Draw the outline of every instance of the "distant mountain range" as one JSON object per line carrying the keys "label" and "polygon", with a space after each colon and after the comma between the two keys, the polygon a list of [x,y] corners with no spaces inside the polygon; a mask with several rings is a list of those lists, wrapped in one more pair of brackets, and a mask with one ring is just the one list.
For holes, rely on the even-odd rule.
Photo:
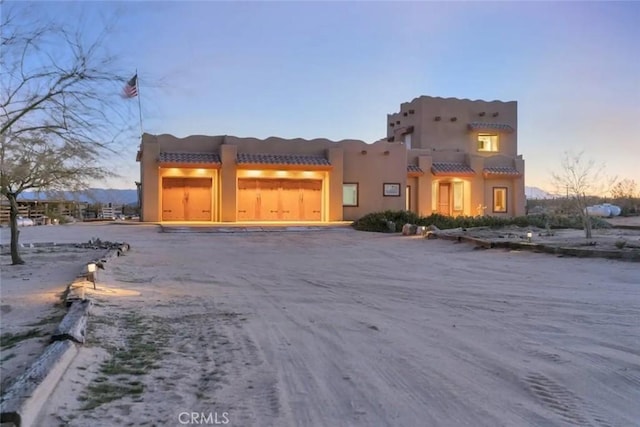
{"label": "distant mountain range", "polygon": [[525,195],[527,199],[552,199],[560,197],[556,194],[550,193],[537,187],[529,187],[525,186]]}
{"label": "distant mountain range", "polygon": [[110,203],[118,205],[125,204],[136,204],[138,200],[137,190],[133,189],[113,189],[91,188],[90,189],[79,191],[41,192],[25,192],[21,194],[19,198],[25,200],[72,200],[80,202],[97,203],[106,204]]}
{"label": "distant mountain range", "polygon": [[[111,189],[93,188],[84,191],[46,192],[26,192],[21,194],[21,199],[30,200],[47,200],[58,199],[73,200],[92,203],[100,203],[105,204],[109,203],[118,204],[135,204],[138,200],[137,190],[131,189]],[[527,199],[552,199],[560,196],[548,192],[537,187],[525,187],[525,195]]]}

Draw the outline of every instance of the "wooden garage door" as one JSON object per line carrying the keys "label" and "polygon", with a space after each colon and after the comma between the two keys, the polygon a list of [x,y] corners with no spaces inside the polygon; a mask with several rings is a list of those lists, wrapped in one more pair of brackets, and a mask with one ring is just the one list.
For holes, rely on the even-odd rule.
{"label": "wooden garage door", "polygon": [[322,194],[322,180],[267,179],[238,179],[238,221],[321,221]]}
{"label": "wooden garage door", "polygon": [[211,208],[212,178],[163,178],[162,199],[162,221],[212,221]]}

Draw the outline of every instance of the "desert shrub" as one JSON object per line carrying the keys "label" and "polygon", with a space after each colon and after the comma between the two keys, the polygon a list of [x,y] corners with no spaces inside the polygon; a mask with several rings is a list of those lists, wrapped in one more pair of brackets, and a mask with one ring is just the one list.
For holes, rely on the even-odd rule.
{"label": "desert shrub", "polygon": [[616,248],[621,249],[622,249],[626,246],[627,242],[624,240],[617,240],[615,243]]}
{"label": "desert shrub", "polygon": [[360,231],[381,232],[387,232],[387,220],[383,212],[376,212],[368,214],[361,218],[355,221],[352,225],[355,229]]}
{"label": "desert shrub", "polygon": [[[584,228],[580,216],[538,214],[511,218],[491,216],[461,216],[453,217],[435,213],[425,217],[421,217],[411,211],[388,211],[367,214],[353,223],[354,228],[361,231],[382,232],[388,232],[387,221],[394,221],[396,232],[401,232],[403,225],[407,223],[423,226],[434,225],[440,229],[484,227],[498,228],[513,225],[520,227],[534,227],[546,229],[569,228],[580,229]],[[591,217],[592,228],[611,228],[610,224],[601,218]]]}
{"label": "desert shrub", "polygon": [[396,232],[402,232],[402,226],[407,223],[413,224],[417,224],[419,217],[418,215],[412,212],[408,211],[395,211],[387,210],[382,213],[384,217],[387,221],[391,221],[395,223]]}
{"label": "desert shrub", "polygon": [[[591,217],[591,219],[592,227],[598,229],[608,229],[613,227],[610,223],[603,219],[595,217]],[[582,229],[582,226],[578,227]]]}

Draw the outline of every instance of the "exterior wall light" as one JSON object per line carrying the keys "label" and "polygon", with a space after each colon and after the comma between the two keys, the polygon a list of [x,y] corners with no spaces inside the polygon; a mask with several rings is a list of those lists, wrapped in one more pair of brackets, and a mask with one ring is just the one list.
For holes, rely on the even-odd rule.
{"label": "exterior wall light", "polygon": [[383,152],[384,155],[388,155],[391,153],[389,152],[391,151],[387,150]]}
{"label": "exterior wall light", "polygon": [[361,153],[362,155],[366,155],[367,154],[367,150],[362,150]]}

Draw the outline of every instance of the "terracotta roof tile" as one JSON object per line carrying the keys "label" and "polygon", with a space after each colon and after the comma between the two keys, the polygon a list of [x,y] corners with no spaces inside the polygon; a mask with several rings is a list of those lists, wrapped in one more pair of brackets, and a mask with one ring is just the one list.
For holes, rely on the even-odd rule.
{"label": "terracotta roof tile", "polygon": [[510,133],[514,132],[514,128],[508,124],[496,123],[477,122],[473,122],[468,124],[469,130],[480,131],[484,130],[491,131],[499,131],[507,133]]}
{"label": "terracotta roof tile", "polygon": [[423,170],[417,165],[413,165],[411,164],[407,166],[407,172],[412,173],[423,173]]}
{"label": "terracotta roof tile", "polygon": [[220,159],[219,155],[214,153],[194,152],[160,152],[158,160],[161,163],[203,163],[220,164]]}
{"label": "terracotta roof tile", "polygon": [[512,167],[487,167],[489,168],[484,168],[483,172],[485,176],[488,175],[511,176],[519,176],[522,174]]}
{"label": "terracotta roof tile", "polygon": [[434,175],[475,175],[475,171],[470,167],[463,163],[456,163],[434,162],[432,166],[431,170]]}
{"label": "terracotta roof tile", "polygon": [[291,154],[276,154],[242,153],[237,153],[237,164],[263,164],[286,165],[298,165],[321,166],[330,166],[330,162],[326,158],[322,156]]}

